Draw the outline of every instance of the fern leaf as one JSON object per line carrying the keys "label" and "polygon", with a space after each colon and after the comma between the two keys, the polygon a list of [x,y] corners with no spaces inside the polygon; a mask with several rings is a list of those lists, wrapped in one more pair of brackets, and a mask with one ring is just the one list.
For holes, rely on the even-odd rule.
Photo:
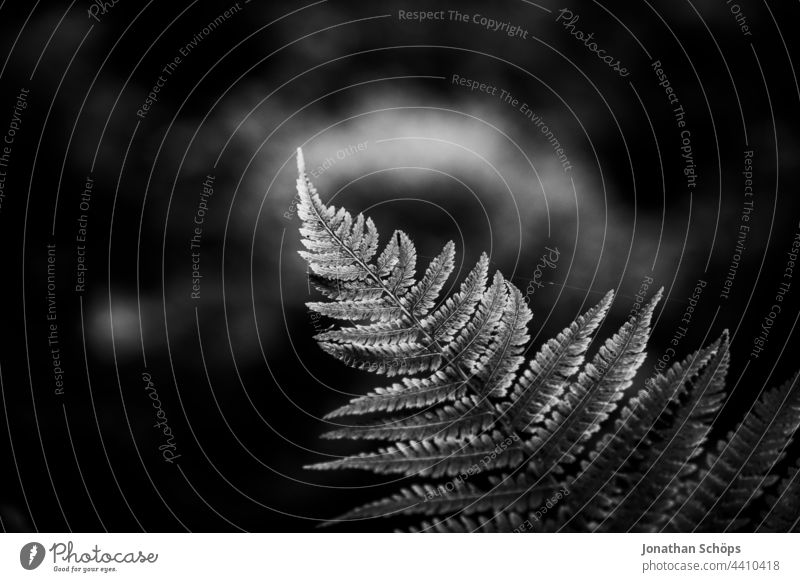
{"label": "fern leaf", "polygon": [[426,521],[421,524],[419,528],[411,528],[412,532],[459,533],[510,533],[524,528],[526,524],[523,518],[515,512],[501,513],[489,516],[485,515],[477,516],[461,516],[432,522]]}
{"label": "fern leaf", "polygon": [[[352,217],[346,210],[327,206],[322,202],[316,190],[306,176],[302,153],[299,149],[297,157],[299,175],[297,186],[299,200],[298,215],[304,223],[300,230],[307,251],[299,251],[314,273],[324,279],[348,282],[372,278],[389,293],[400,297],[415,281],[416,249],[408,236],[401,231],[396,231],[381,254],[375,267],[371,268],[368,264],[377,247],[377,230],[371,220],[357,218],[354,225]],[[331,317],[340,317],[344,319],[357,319],[346,312],[340,315],[332,314]],[[314,308],[327,309],[320,304],[312,304]],[[361,319],[375,319],[368,314]],[[368,310],[369,304],[361,307]]]}
{"label": "fern leaf", "polygon": [[375,271],[378,277],[383,281],[392,273],[397,266],[399,261],[399,239],[400,231],[395,230],[391,235],[389,240],[377,259],[376,264]]}
{"label": "fern leaf", "polygon": [[350,343],[371,346],[386,344],[392,344],[409,343],[418,340],[420,334],[417,328],[402,321],[393,321],[389,322],[383,322],[367,325],[360,325],[324,332],[313,336],[318,342],[336,342],[345,344]]}
{"label": "fern leaf", "polygon": [[463,328],[475,311],[476,306],[483,296],[487,282],[488,272],[488,257],[483,253],[476,265],[463,282],[458,293],[447,299],[443,305],[420,322],[423,328],[436,340],[445,344],[449,343],[458,332]]}
{"label": "fern leaf", "polygon": [[562,331],[557,337],[546,342],[531,361],[528,369],[516,383],[512,391],[511,401],[506,414],[515,430],[534,431],[536,424],[542,421],[553,405],[559,401],[568,382],[578,370],[582,363],[592,335],[604,318],[613,300],[613,292],[609,291],[599,303]]}
{"label": "fern leaf", "polygon": [[400,297],[404,295],[410,287],[414,284],[415,280],[416,257],[417,257],[415,246],[409,237],[403,231],[398,231],[399,244],[397,248],[397,256],[394,265],[386,279],[386,285],[390,293]]}
{"label": "fern leaf", "polygon": [[400,307],[384,299],[366,299],[364,300],[348,300],[333,302],[310,302],[306,304],[310,309],[322,315],[332,318],[353,321],[363,321],[367,320],[384,322],[396,320],[402,316],[402,311]]}
{"label": "fern leaf", "polygon": [[561,464],[572,462],[583,449],[585,440],[599,429],[599,425],[616,407],[616,403],[623,395],[623,391],[629,387],[636,372],[645,359],[645,349],[649,334],[650,321],[655,307],[662,295],[663,290],[659,290],[647,305],[641,309],[638,315],[623,325],[619,331],[601,347],[591,362],[585,365],[576,382],[572,383],[563,400],[554,409],[544,425],[537,428],[531,439],[532,447],[539,452],[539,462],[545,469],[551,465],[554,472],[561,472]]}
{"label": "fern leaf", "polygon": [[[658,374],[639,391],[622,410],[615,424],[615,432],[610,432],[597,442],[587,461],[582,462],[580,473],[569,483],[570,497],[569,511],[571,522],[593,528],[597,523],[607,519],[618,506],[631,484],[626,478],[638,462],[635,452],[640,448],[647,449],[651,443],[646,439],[657,419],[667,408],[670,402],[676,402],[685,391],[687,386],[718,352],[720,340],[713,344],[672,365],[664,375]],[[604,524],[604,529],[617,530]],[[618,512],[612,516],[619,518]]]}
{"label": "fern leaf", "polygon": [[298,164],[299,174],[297,185],[299,199],[298,214],[303,222],[300,232],[303,236],[303,244],[308,250],[299,252],[307,261],[312,271],[322,278],[340,281],[352,281],[366,278],[370,273],[357,251],[346,246],[345,240],[356,238],[361,241],[365,238],[362,232],[360,239],[357,232],[354,236],[352,228],[364,228],[363,220],[357,220],[354,227],[351,215],[343,209],[337,211],[331,206],[324,205],[314,187],[306,177],[302,153],[298,151]]}
{"label": "fern leaf", "polygon": [[[716,353],[696,380],[694,376],[709,353],[709,349],[698,352],[694,362],[682,364],[681,377],[674,373],[671,378],[657,379],[654,390],[663,391],[672,390],[666,411],[656,416],[660,424],[634,453],[633,458],[623,469],[624,477],[620,486],[626,493],[621,502],[621,507],[614,512],[603,526],[613,531],[627,531],[633,528],[658,531],[682,499],[681,484],[684,478],[697,470],[697,465],[692,462],[702,451],[702,447],[711,428],[711,421],[720,408],[725,395],[725,382],[730,358],[728,350],[727,335],[710,347]],[[648,406],[657,412],[662,410],[655,401]]]}
{"label": "fern leaf", "polygon": [[474,374],[479,357],[485,353],[503,315],[508,296],[505,280],[498,271],[494,276],[492,284],[482,297],[476,312],[465,324],[453,341],[444,348],[444,357],[452,361],[461,363],[470,374]]}
{"label": "fern leaf", "polygon": [[329,462],[312,465],[306,468],[323,470],[353,468],[369,470],[382,474],[401,473],[409,476],[414,475],[437,477],[445,475],[454,476],[469,470],[474,466],[499,469],[518,465],[524,457],[524,448],[522,444],[496,431],[490,434],[482,434],[470,440],[455,440],[435,439],[420,441],[411,441],[380,449],[375,453],[364,453]]}
{"label": "fern leaf", "polygon": [[383,286],[376,284],[370,284],[365,281],[352,282],[342,281],[333,281],[320,276],[314,273],[308,272],[309,281],[315,289],[319,291],[328,298],[336,300],[379,299],[383,295],[385,291]]}
{"label": "fern leaf", "polygon": [[[445,348],[443,357],[447,360],[443,371],[439,371],[424,379],[403,378],[403,383],[380,389],[368,395],[354,399],[348,404],[328,414],[326,418],[383,411],[393,411],[408,408],[419,408],[446,401],[456,400],[464,396],[469,389],[470,378],[458,373],[456,365],[471,371],[477,364],[478,358],[485,353],[503,313],[508,294],[504,278],[497,272],[491,286],[482,294],[478,309],[459,332],[458,336]],[[363,326],[321,334],[320,339],[332,339],[370,344],[361,334],[374,332],[379,335],[392,328],[391,324],[379,323],[368,326]],[[334,355],[344,358],[357,365],[363,361],[345,352],[343,346],[331,346],[326,343],[325,350],[340,349]],[[384,368],[397,369],[397,363],[391,364],[391,357]],[[406,335],[398,332],[397,340],[405,340]],[[416,348],[422,351],[423,345]],[[395,338],[383,338],[391,341]]]}
{"label": "fern leaf", "polygon": [[769,504],[770,508],[759,527],[758,531],[781,533],[800,533],[800,458],[797,463],[790,470],[788,474],[779,485],[777,496],[771,498]]}
{"label": "fern leaf", "polygon": [[[536,488],[524,474],[516,478],[493,476],[490,481],[491,488],[485,491],[474,485],[461,479],[438,484],[418,484],[403,489],[397,494],[352,510],[337,519],[342,521],[375,517],[387,517],[395,515],[466,515],[485,512],[505,512],[509,511],[522,512],[540,505],[542,498],[542,488]],[[461,476],[465,479],[470,476],[465,474]]]}
{"label": "fern leaf", "polygon": [[528,307],[521,293],[514,285],[507,283],[508,299],[499,321],[498,330],[494,336],[485,356],[480,362],[477,377],[481,380],[480,390],[481,394],[494,397],[502,397],[513,382],[520,366],[524,363],[524,359],[521,355],[529,339],[527,325],[532,317],[532,313]]}
{"label": "fern leaf", "polygon": [[[393,515],[430,517],[421,527],[426,531],[546,531],[576,527],[613,530],[708,529],[740,528],[742,511],[777,479],[772,471],[800,423],[800,391],[792,384],[767,393],[715,455],[703,455],[712,422],[721,408],[729,357],[727,336],[656,375],[624,405],[608,433],[601,435],[644,361],[651,321],[661,290],[590,357],[586,351],[614,301],[612,292],[547,343],[526,363],[524,358],[531,312],[518,289],[497,272],[489,279],[489,259],[484,253],[453,295],[441,296],[455,266],[455,244],[448,242],[417,278],[417,251],[409,235],[396,229],[381,249],[377,227],[369,217],[324,204],[304,172],[302,154],[298,152],[301,255],[308,263],[309,281],[325,299],[308,303],[309,309],[337,321],[315,337],[322,349],[352,367],[399,378],[397,382],[374,390],[329,413],[326,418],[353,417],[322,436],[331,439],[383,440],[392,443],[384,448],[310,466],[314,469],[362,469],[381,474],[417,475],[450,480],[408,486],[399,493],[350,511],[343,519],[354,520]],[[797,467],[778,485],[773,509],[763,517],[762,529],[784,531],[798,528],[800,486]],[[570,496],[550,512],[535,507],[546,491],[568,488]]]}
{"label": "fern leaf", "polygon": [[687,501],[672,519],[671,526],[683,531],[725,531],[738,529],[743,523],[738,517],[745,508],[762,494],[764,488],[774,484],[777,478],[770,473],[774,465],[783,457],[785,449],[800,424],[800,392],[797,374],[782,386],[766,392],[739,426],[726,440],[718,443],[717,454],[708,454],[705,467],[699,474],[699,479],[691,485],[692,489]]}
{"label": "fern leaf", "polygon": [[342,428],[323,434],[323,438],[336,439],[346,438],[353,439],[367,439],[400,440],[407,439],[420,440],[434,438],[455,439],[483,432],[493,424],[496,415],[480,407],[475,397],[466,397],[450,405],[446,405],[431,411],[423,412],[406,418],[396,419],[388,418],[372,423],[359,426]]}
{"label": "fern leaf", "polygon": [[452,367],[446,367],[425,378],[402,378],[402,384],[394,384],[390,387],[380,388],[369,394],[353,399],[350,403],[327,414],[324,418],[329,419],[343,416],[360,415],[376,412],[391,412],[411,408],[421,408],[447,401],[453,401],[464,397],[467,391],[467,381],[458,375]]}
{"label": "fern leaf", "polygon": [[454,265],[455,248],[453,242],[448,242],[442,252],[431,261],[421,281],[412,287],[402,299],[403,305],[416,317],[424,317],[434,305],[440,291],[452,272]]}
{"label": "fern leaf", "polygon": [[349,236],[346,236],[343,242],[352,249],[357,258],[364,263],[369,263],[372,259],[377,251],[378,243],[378,231],[373,221],[361,214],[357,215],[355,223]]}

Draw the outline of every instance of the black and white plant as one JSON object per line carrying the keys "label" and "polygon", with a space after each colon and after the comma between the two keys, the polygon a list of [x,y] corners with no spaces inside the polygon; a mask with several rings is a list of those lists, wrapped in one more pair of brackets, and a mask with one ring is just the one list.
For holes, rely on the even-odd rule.
{"label": "black and white plant", "polygon": [[800,531],[800,464],[787,468],[786,451],[800,424],[800,390],[797,377],[763,394],[735,430],[713,447],[707,440],[714,420],[723,405],[730,357],[728,333],[632,389],[645,358],[652,316],[662,295],[661,291],[590,354],[595,333],[615,301],[612,291],[527,358],[531,312],[521,292],[499,272],[490,273],[488,257],[482,255],[455,294],[439,297],[454,268],[455,245],[449,241],[418,277],[416,248],[407,234],[397,229],[382,246],[373,220],[324,203],[306,175],[302,153],[298,150],[298,203],[304,259],[322,300],[307,303],[310,310],[339,323],[314,336],[323,350],[351,367],[393,378],[393,382],[354,399],[325,416],[336,427],[323,437],[391,442],[373,451],[311,465],[312,470],[359,469],[408,477],[408,484],[391,496],[355,508],[337,520],[424,516],[416,529],[434,531]]}

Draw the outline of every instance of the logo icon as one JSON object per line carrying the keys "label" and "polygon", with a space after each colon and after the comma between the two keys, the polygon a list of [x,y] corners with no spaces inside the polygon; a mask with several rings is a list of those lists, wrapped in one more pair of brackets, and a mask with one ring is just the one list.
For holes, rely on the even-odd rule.
{"label": "logo icon", "polygon": [[44,547],[42,544],[35,542],[30,542],[23,546],[20,552],[20,562],[23,568],[27,570],[32,570],[40,566],[44,559],[46,552]]}

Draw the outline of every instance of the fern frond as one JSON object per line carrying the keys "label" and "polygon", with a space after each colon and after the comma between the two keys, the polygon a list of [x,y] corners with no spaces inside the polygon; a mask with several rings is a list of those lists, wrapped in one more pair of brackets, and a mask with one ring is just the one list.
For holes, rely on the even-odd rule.
{"label": "fern frond", "polygon": [[402,375],[413,375],[438,369],[442,360],[440,354],[428,352],[428,347],[415,342],[387,343],[379,345],[350,342],[345,344],[329,342],[319,342],[320,347],[326,352],[345,363],[355,368],[389,376]]}
{"label": "fern frond", "polygon": [[800,460],[789,470],[788,475],[779,483],[777,495],[769,499],[769,508],[757,531],[781,533],[800,533]]}
{"label": "fern frond", "polygon": [[313,336],[319,342],[336,342],[346,344],[350,343],[371,346],[386,344],[410,343],[418,340],[420,334],[418,329],[401,321],[392,321],[363,325],[358,325],[324,332]]}
{"label": "fern frond", "polygon": [[[610,517],[619,518],[619,506],[632,484],[626,477],[640,463],[635,451],[648,448],[652,443],[646,439],[660,415],[664,413],[670,402],[676,402],[686,390],[687,386],[718,352],[720,340],[713,344],[672,365],[665,374],[658,374],[641,389],[621,411],[613,432],[609,432],[597,442],[587,461],[581,463],[581,472],[567,485],[570,492],[570,508],[568,512],[572,523],[592,527]],[[603,529],[616,530],[604,522]]]}
{"label": "fern frond", "polygon": [[383,322],[394,321],[401,317],[403,313],[400,307],[384,299],[373,299],[346,300],[334,302],[310,302],[306,304],[308,308],[326,317],[350,321],[378,321]]}
{"label": "fern frond", "polygon": [[532,317],[532,313],[528,307],[521,293],[514,285],[507,283],[508,299],[499,321],[498,329],[489,346],[486,355],[479,361],[477,376],[480,381],[480,391],[483,395],[495,397],[502,397],[513,382],[520,366],[525,362],[521,354],[529,339],[526,326]]}
{"label": "fern frond", "polygon": [[496,415],[480,406],[474,397],[467,397],[448,405],[430,411],[426,411],[406,418],[396,419],[388,418],[372,423],[358,426],[342,428],[323,434],[322,438],[335,439],[365,439],[400,440],[407,439],[420,440],[432,438],[455,439],[484,432],[494,423]]}
{"label": "fern frond", "polygon": [[[450,479],[407,486],[397,494],[351,510],[341,519],[356,520],[384,516],[428,516],[424,531],[552,531],[571,528],[646,531],[739,528],[743,510],[776,480],[773,470],[800,422],[800,397],[793,384],[767,393],[715,455],[704,455],[707,437],[724,400],[725,377],[730,359],[727,335],[652,378],[617,412],[646,356],[651,321],[662,289],[592,355],[588,350],[614,299],[611,292],[525,361],[531,312],[520,291],[497,271],[490,278],[488,257],[483,253],[453,294],[441,296],[455,268],[455,244],[448,242],[417,278],[417,251],[409,235],[396,229],[381,248],[378,229],[369,217],[323,203],[304,171],[302,155],[298,150],[298,215],[301,219],[302,257],[308,262],[309,282],[324,296],[307,307],[334,322],[314,337],[323,350],[354,368],[397,377],[398,381],[360,396],[326,415],[327,419],[346,418],[322,436],[329,439],[384,440],[390,446],[309,466],[313,469],[362,469],[377,473]],[[778,485],[773,510],[764,516],[762,529],[797,530],[800,488],[797,467]],[[543,494],[557,490],[566,492],[542,504]]]}
{"label": "fern frond", "polygon": [[396,383],[389,387],[377,389],[373,392],[354,399],[348,404],[336,409],[324,417],[328,419],[344,416],[361,415],[376,412],[391,412],[411,408],[422,408],[438,403],[460,399],[466,394],[468,381],[462,377],[451,367],[447,367],[425,378],[402,378],[402,384]]}
{"label": "fern frond", "polygon": [[458,362],[472,376],[476,371],[476,367],[480,356],[484,354],[496,332],[497,327],[504,312],[508,297],[507,287],[501,274],[497,272],[494,276],[492,284],[482,297],[475,313],[464,325],[455,338],[444,349],[444,357],[454,362]]}
{"label": "fern frond", "polygon": [[417,528],[413,528],[409,531],[416,532],[457,533],[510,533],[524,526],[525,521],[518,513],[511,512],[497,514],[493,516],[477,516],[473,517],[463,516],[436,521],[425,521]]}
{"label": "fern frond", "polygon": [[653,298],[610,339],[601,347],[590,363],[585,364],[583,370],[565,393],[563,400],[556,405],[548,418],[535,430],[530,442],[533,447],[540,455],[538,460],[545,470],[549,468],[560,473],[562,464],[574,461],[585,446],[585,440],[599,429],[599,425],[616,407],[617,401],[622,397],[645,358],[645,349],[650,331],[649,326],[654,309],[661,297],[663,290],[659,290]]}
{"label": "fern frond", "polygon": [[[642,445],[636,449],[630,463],[624,468],[621,489],[626,492],[619,507],[603,525],[611,531],[627,531],[632,528],[658,531],[681,500],[683,479],[697,470],[697,465],[692,462],[701,452],[713,420],[724,399],[725,382],[730,358],[726,334],[720,339],[704,351],[697,352],[697,361],[683,366],[685,377],[678,379],[676,373],[667,385],[663,381],[654,390],[669,390],[675,385],[674,394],[669,397],[669,407],[658,417],[658,425]],[[697,379],[693,377],[703,366],[704,359],[709,362]],[[708,355],[715,352],[714,357],[708,361]],[[653,403],[649,406],[657,409],[657,404]]]}
{"label": "fern frond", "polygon": [[800,390],[798,386],[798,374],[781,386],[765,393],[738,427],[725,440],[718,443],[716,454],[708,453],[705,467],[699,474],[698,481],[688,486],[692,488],[687,501],[673,518],[670,525],[682,531],[719,531],[736,530],[742,525],[741,512],[768,487],[776,481],[777,477],[771,473],[773,467],[785,455],[785,449],[800,424]]}
{"label": "fern frond", "polygon": [[514,386],[506,415],[514,429],[525,431],[533,431],[536,426],[559,400],[568,382],[578,370],[582,363],[592,335],[604,318],[613,300],[613,292],[609,291],[599,303],[566,328],[556,337],[546,342],[530,362],[529,367]]}
{"label": "fern frond", "polygon": [[485,433],[468,440],[449,440],[436,438],[429,440],[418,441],[412,440],[381,449],[374,453],[363,453],[334,461],[316,464],[306,467],[313,469],[341,469],[352,468],[369,470],[382,474],[401,473],[409,476],[414,475],[437,477],[454,476],[467,471],[474,466],[487,468],[500,469],[520,464],[524,456],[524,445],[495,431],[490,434]]}
{"label": "fern frond", "polygon": [[409,237],[403,231],[397,231],[397,236],[399,243],[397,247],[392,247],[394,253],[396,253],[396,257],[391,257],[389,261],[393,266],[386,277],[386,286],[389,293],[401,298],[406,292],[415,282],[416,264],[417,255],[415,246]]}
{"label": "fern frond", "polygon": [[474,268],[467,276],[462,284],[458,293],[446,300],[444,304],[421,321],[422,327],[434,338],[443,344],[448,344],[469,320],[475,311],[476,306],[483,296],[486,287],[488,274],[488,257],[483,253]]}
{"label": "fern frond", "polygon": [[384,294],[384,287],[377,284],[370,284],[365,281],[358,282],[336,281],[329,280],[314,273],[308,272],[308,279],[311,285],[329,299],[340,300],[371,299],[378,299]]}

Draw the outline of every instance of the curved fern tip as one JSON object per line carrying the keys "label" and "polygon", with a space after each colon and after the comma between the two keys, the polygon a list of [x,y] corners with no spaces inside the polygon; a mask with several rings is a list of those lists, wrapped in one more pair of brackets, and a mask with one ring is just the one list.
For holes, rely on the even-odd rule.
{"label": "curved fern tip", "polygon": [[298,147],[296,154],[298,171],[300,175],[305,175],[305,165],[303,153],[301,147]]}

